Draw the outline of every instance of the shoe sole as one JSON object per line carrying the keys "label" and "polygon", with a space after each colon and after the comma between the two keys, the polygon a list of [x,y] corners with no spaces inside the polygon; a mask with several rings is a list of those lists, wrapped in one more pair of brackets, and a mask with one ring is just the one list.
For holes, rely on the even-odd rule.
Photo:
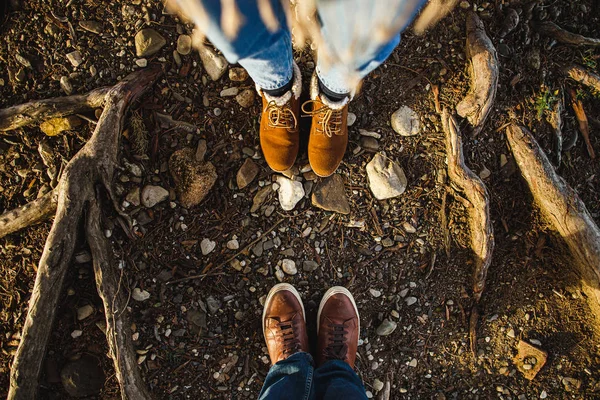
{"label": "shoe sole", "polygon": [[356,313],[358,321],[358,331],[360,337],[360,319],[357,307],[354,298],[350,292],[344,287],[336,286],[329,289],[324,295],[322,299],[318,310],[317,319],[317,336],[320,328],[320,318],[322,310],[328,299],[337,294],[342,294],[346,296],[350,299]]}
{"label": "shoe sole", "polygon": [[287,283],[280,283],[272,287],[265,301],[265,304],[263,308],[262,320],[263,336],[264,336],[266,309],[266,307],[272,299],[275,294],[282,291],[288,291],[292,293],[300,303],[302,309],[304,321],[306,324],[306,315],[303,303],[299,293],[293,286]]}

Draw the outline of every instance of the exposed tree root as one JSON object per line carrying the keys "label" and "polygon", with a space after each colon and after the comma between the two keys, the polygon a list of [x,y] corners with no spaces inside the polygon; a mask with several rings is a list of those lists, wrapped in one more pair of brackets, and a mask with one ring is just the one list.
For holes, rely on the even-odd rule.
{"label": "exposed tree root", "polygon": [[76,242],[77,231],[83,216],[87,216],[87,239],[92,250],[98,291],[103,299],[107,322],[108,341],[123,399],[141,399],[150,397],[139,373],[131,345],[127,313],[112,260],[112,253],[100,229],[98,204],[100,200],[99,189],[104,188],[112,200],[112,180],[117,161],[120,137],[126,112],[130,104],[149,88],[161,73],[160,67],[153,66],[131,74],[112,88],[106,94],[104,111],[91,138],[68,164],[57,187],[58,201],[56,216],[39,263],[38,270],[20,343],[12,365],[8,399],[32,399],[36,397],[40,373],[53,324],[65,274],[71,262]]}
{"label": "exposed tree root", "polygon": [[13,130],[24,126],[43,122],[51,118],[75,114],[91,110],[102,106],[110,87],[103,87],[92,91],[86,94],[69,96],[44,100],[38,100],[0,110],[0,132]]}
{"label": "exposed tree root", "polygon": [[544,21],[534,24],[537,31],[563,44],[579,46],[600,46],[600,39],[586,37],[584,36],[567,31],[554,23],[549,21]]}
{"label": "exposed tree root", "polygon": [[442,113],[442,122],[446,137],[446,147],[448,162],[448,176],[454,187],[464,195],[468,214],[471,243],[471,247],[475,255],[475,262],[472,287],[475,299],[479,301],[485,287],[485,282],[494,247],[494,238],[489,206],[489,194],[484,184],[479,177],[468,168],[465,164],[460,134],[456,120],[445,108]]}
{"label": "exposed tree root", "polygon": [[582,84],[591,88],[600,93],[600,76],[580,66],[576,65],[571,65],[563,68],[563,72],[569,77],[574,80]]}
{"label": "exposed tree root", "polygon": [[54,189],[43,196],[23,206],[0,215],[0,238],[27,227],[43,222],[49,218],[56,212],[57,204],[58,190]]}
{"label": "exposed tree root", "polygon": [[529,131],[523,127],[513,124],[507,128],[507,138],[515,160],[532,193],[534,199],[548,223],[563,238],[575,259],[590,306],[596,318],[596,326],[600,326],[600,230],[587,210],[585,205],[574,190],[558,175],[545,154]]}
{"label": "exposed tree root", "polygon": [[473,134],[478,135],[482,130],[494,103],[496,95],[499,76],[499,64],[497,54],[493,44],[487,34],[482,21],[475,13],[470,13],[467,19],[467,54],[470,60],[470,64],[471,86],[468,94],[456,107],[457,112],[461,117],[466,118],[473,127]]}

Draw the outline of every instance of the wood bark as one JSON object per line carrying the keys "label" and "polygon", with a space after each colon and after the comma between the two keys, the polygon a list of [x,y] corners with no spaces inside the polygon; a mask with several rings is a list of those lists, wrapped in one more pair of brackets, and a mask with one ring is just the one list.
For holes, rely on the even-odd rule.
{"label": "wood bark", "polygon": [[563,73],[567,76],[576,81],[595,90],[600,93],[600,76],[578,65],[571,65],[563,68]]}
{"label": "wood bark", "polygon": [[563,238],[575,260],[590,306],[596,317],[596,326],[600,320],[600,230],[589,213],[586,207],[577,194],[554,169],[546,155],[530,132],[526,128],[513,124],[508,127],[506,132],[508,141],[514,157],[523,177],[527,183],[535,201],[547,222]]}
{"label": "wood bark", "polygon": [[493,106],[495,100],[499,78],[499,63],[496,50],[486,32],[482,21],[475,13],[471,12],[467,18],[467,54],[469,59],[471,82],[469,93],[456,107],[457,112],[461,117],[466,118],[473,127],[473,134],[477,135],[481,132]]}
{"label": "wood bark", "polygon": [[[55,316],[65,274],[70,264],[74,250],[79,225],[83,216],[97,215],[91,205],[99,201],[96,191],[99,187],[103,187],[113,199],[111,186],[114,170],[116,166],[120,137],[126,112],[130,103],[136,99],[147,90],[161,73],[160,67],[152,66],[130,75],[113,87],[106,95],[104,111],[101,116],[92,137],[67,165],[58,186],[58,204],[55,219],[44,248],[38,267],[38,271],[29,304],[29,308],[22,333],[22,339],[12,364],[8,399],[32,399],[36,398],[40,373]],[[129,379],[137,379],[135,371],[127,370],[131,363],[123,364],[121,356],[114,359],[116,370],[132,375],[128,378],[119,375],[123,399],[133,395],[128,385]],[[107,295],[115,286],[109,282],[99,290],[104,294],[103,300],[112,302],[104,307],[112,310],[113,302]],[[101,272],[108,268],[103,263],[104,257],[94,262],[97,278],[107,276]],[[87,238],[95,248],[96,257],[101,250],[106,250],[98,241],[97,234]],[[88,221],[88,231],[95,233],[94,221]],[[114,353],[129,355],[131,349],[119,349],[120,353]],[[112,346],[121,342],[116,339],[110,339]],[[142,398],[147,393],[140,389],[141,395],[132,398]],[[120,321],[114,320],[113,325],[119,326]],[[109,319],[118,317],[107,315]]]}
{"label": "wood bark", "polygon": [[494,239],[493,228],[490,216],[489,204],[490,204],[488,191],[481,179],[466,166],[462,146],[462,141],[456,120],[445,108],[442,113],[442,122],[446,138],[446,148],[448,163],[448,176],[453,185],[461,192],[467,201],[465,205],[467,209],[472,252],[473,250],[475,256],[472,287],[475,301],[479,301],[484,290],[487,273],[492,260],[492,255],[494,247]]}
{"label": "wood bark", "polygon": [[586,37],[581,35],[570,32],[565,30],[551,21],[545,21],[534,24],[537,31],[559,42],[559,43],[580,46],[600,46],[600,39]]}
{"label": "wood bark", "polygon": [[102,106],[110,87],[103,87],[91,91],[86,94],[69,96],[43,100],[38,100],[0,110],[0,132],[13,130],[28,125],[40,123],[52,118],[75,114],[91,110]]}
{"label": "wood bark", "polygon": [[0,215],[0,238],[32,225],[43,222],[49,218],[55,213],[57,206],[58,191],[54,189],[43,196],[25,205]]}

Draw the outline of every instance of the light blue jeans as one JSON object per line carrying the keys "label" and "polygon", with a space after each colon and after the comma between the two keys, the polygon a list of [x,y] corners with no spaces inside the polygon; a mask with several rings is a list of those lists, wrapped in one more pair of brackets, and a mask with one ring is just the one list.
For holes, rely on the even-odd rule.
{"label": "light blue jeans", "polygon": [[[317,0],[317,12],[323,40],[322,45],[318,50],[316,72],[322,84],[330,91],[337,94],[348,94],[355,90],[357,82],[384,62],[400,42],[400,33],[407,27],[426,0]],[[210,18],[209,26],[201,28],[208,38],[224,55],[230,63],[238,63],[244,67],[257,85],[264,90],[274,90],[284,86],[293,78],[293,57],[291,35],[286,20],[285,13],[280,0],[270,0],[273,11],[278,21],[278,29],[273,32],[269,31],[260,17],[256,0],[237,0],[237,6],[244,20],[238,33],[233,40],[228,39],[221,28],[221,0],[200,0]]]}
{"label": "light blue jeans", "polygon": [[363,385],[360,379],[351,367],[345,362],[338,360],[328,361],[318,368],[313,368],[313,360],[310,354],[301,352],[293,355],[271,367],[259,396],[259,400],[336,400],[340,399],[347,400],[366,400],[367,396]]}

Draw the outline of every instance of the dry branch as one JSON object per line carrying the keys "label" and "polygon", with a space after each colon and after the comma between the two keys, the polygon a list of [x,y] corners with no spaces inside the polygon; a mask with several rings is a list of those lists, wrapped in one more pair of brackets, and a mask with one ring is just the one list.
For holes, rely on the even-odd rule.
{"label": "dry branch", "polygon": [[468,94],[456,107],[457,112],[461,117],[466,118],[473,127],[473,134],[476,135],[480,133],[493,106],[496,95],[499,76],[499,64],[496,50],[486,32],[482,20],[472,11],[467,18],[467,52],[470,62],[470,66],[471,86]]}
{"label": "dry branch", "polygon": [[545,21],[543,22],[538,22],[535,26],[537,31],[559,42],[559,43],[580,46],[600,46],[600,39],[586,37],[581,35],[570,32],[565,30],[554,23],[549,21]]}
{"label": "dry branch", "polygon": [[576,65],[571,65],[563,68],[563,73],[572,79],[578,82],[595,90],[600,93],[600,76],[580,66]]}
{"label": "dry branch", "polygon": [[0,110],[0,132],[13,130],[28,125],[41,123],[48,119],[58,117],[80,113],[101,107],[107,94],[111,88],[109,87],[104,87],[90,91],[86,94],[69,96],[43,100],[38,100]]}
{"label": "dry branch", "polygon": [[574,190],[558,175],[545,154],[532,135],[526,128],[513,124],[507,128],[507,138],[515,160],[532,193],[534,199],[541,210],[543,215],[552,228],[556,230],[565,241],[576,261],[591,308],[597,318],[596,323],[600,322],[600,230],[589,213],[585,205]]}
{"label": "dry branch", "polygon": [[[112,88],[106,95],[104,111],[101,116],[92,137],[67,165],[58,186],[58,203],[56,216],[39,263],[38,270],[20,343],[12,365],[8,399],[35,399],[38,389],[38,382],[62,287],[65,274],[71,262],[76,242],[76,237],[82,216],[87,215],[89,232],[95,227],[93,219],[95,209],[90,205],[98,203],[97,188],[102,186],[113,199],[111,186],[114,170],[116,166],[120,135],[125,115],[130,103],[136,99],[147,90],[161,73],[160,67],[154,66],[131,74]],[[136,390],[130,390],[130,381],[136,379],[140,375],[128,369],[132,362],[124,362],[121,356],[114,360],[116,371],[124,371],[128,376],[117,375],[120,384],[123,398],[143,398],[135,392],[144,393],[143,382],[138,381]],[[100,258],[94,262],[97,276],[105,276],[101,272],[108,268],[103,265],[95,265],[103,262],[106,258]],[[95,248],[96,257],[102,246],[93,234],[88,240]],[[109,282],[106,287],[101,285],[99,291],[105,295],[115,286]],[[131,349],[120,349],[127,358]],[[112,299],[110,304],[105,304],[106,309],[113,310]],[[119,342],[112,338],[112,345]],[[112,323],[119,323],[117,319]]]}
{"label": "dry branch", "polygon": [[27,227],[43,222],[49,218],[55,213],[57,206],[58,191],[54,189],[43,196],[23,206],[0,215],[0,238]]}
{"label": "dry branch", "polygon": [[591,159],[595,159],[596,158],[594,149],[591,143],[589,131],[589,124],[587,116],[584,109],[583,104],[580,99],[577,98],[577,95],[574,90],[570,91],[571,100],[572,100],[571,104],[575,114],[578,122],[579,130],[582,134],[583,137],[586,144],[587,151]]}
{"label": "dry branch", "polygon": [[466,203],[468,215],[471,244],[475,257],[473,276],[473,290],[476,303],[480,299],[485,286],[485,282],[494,247],[494,238],[489,206],[489,197],[486,187],[479,177],[468,168],[465,164],[460,133],[455,119],[445,108],[442,113],[442,121],[446,139],[446,149],[448,161],[448,176],[453,185],[468,199]]}

